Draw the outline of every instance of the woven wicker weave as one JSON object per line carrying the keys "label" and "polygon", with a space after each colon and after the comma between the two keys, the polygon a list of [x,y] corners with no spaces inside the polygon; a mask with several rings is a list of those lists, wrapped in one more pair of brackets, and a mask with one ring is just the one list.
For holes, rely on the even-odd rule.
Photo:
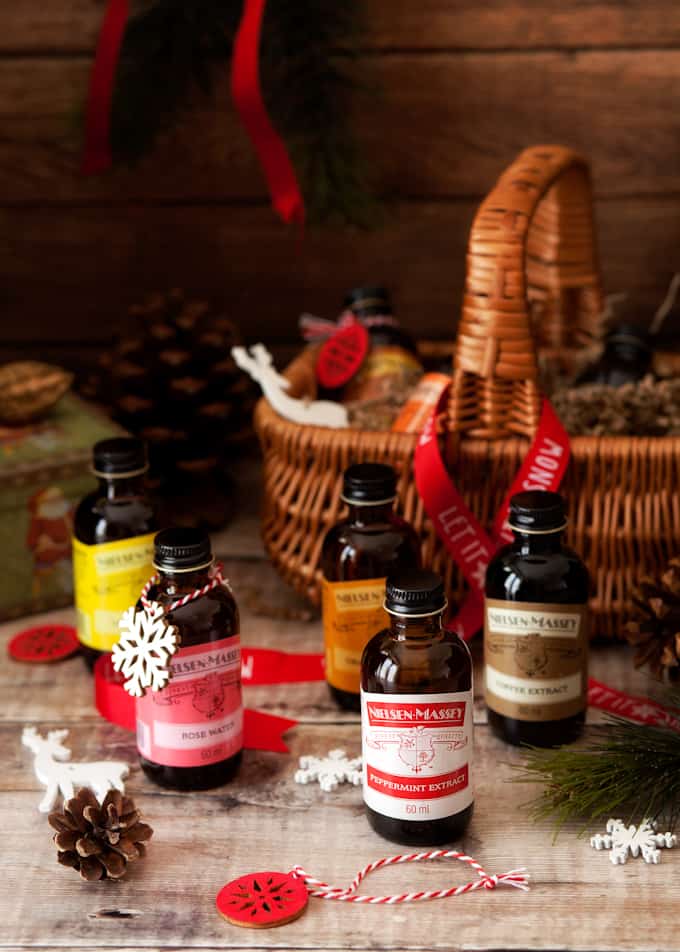
{"label": "woven wicker weave", "polygon": [[[523,459],[538,422],[540,398],[537,382],[536,346],[565,351],[598,335],[602,300],[595,248],[589,172],[586,161],[566,148],[549,146],[526,149],[502,176],[479,210],[471,230],[464,301],[456,346],[448,421],[448,459],[455,481],[473,511],[488,526]],[[563,487],[570,506],[569,543],[586,558],[594,581],[593,634],[618,638],[634,579],[644,572],[656,572],[680,547],[680,438],[580,437],[572,440],[572,461]],[[443,574],[453,599],[460,593],[460,580],[426,516],[415,489],[412,467],[416,437],[400,434],[305,427],[284,421],[261,399],[254,418],[265,460],[264,542],[275,566],[296,589],[316,604],[319,600],[319,560],[324,533],[341,516],[340,490],[343,470],[351,461],[376,460],[391,463],[400,472],[399,510],[422,533],[424,562]],[[315,351],[307,349],[287,368],[292,395],[313,395]]]}

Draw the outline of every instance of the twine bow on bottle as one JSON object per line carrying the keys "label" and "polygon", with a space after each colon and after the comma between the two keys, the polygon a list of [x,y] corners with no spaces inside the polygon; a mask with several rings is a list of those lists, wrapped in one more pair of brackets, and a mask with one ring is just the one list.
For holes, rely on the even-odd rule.
{"label": "twine bow on bottle", "polygon": [[369,329],[373,326],[389,324],[396,327],[398,323],[392,315],[373,315],[359,318],[350,310],[344,310],[336,321],[325,319],[309,313],[304,313],[299,317],[298,325],[304,340],[312,343],[326,340],[341,330],[358,323]]}

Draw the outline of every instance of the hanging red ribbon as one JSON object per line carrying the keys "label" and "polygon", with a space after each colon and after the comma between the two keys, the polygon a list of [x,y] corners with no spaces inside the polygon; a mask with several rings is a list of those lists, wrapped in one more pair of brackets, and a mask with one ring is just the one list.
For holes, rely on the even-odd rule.
{"label": "hanging red ribbon", "polygon": [[236,109],[256,151],[268,185],[273,207],[285,223],[297,222],[303,224],[305,216],[304,203],[294,169],[283,141],[271,123],[262,97],[259,72],[259,52],[261,29],[266,4],[266,0],[245,0],[243,13],[234,43],[231,70],[231,92]]}
{"label": "hanging red ribbon", "polygon": [[569,438],[548,400],[544,399],[537,433],[521,466],[496,516],[491,537],[484,529],[469,508],[448,473],[441,455],[436,427],[437,418],[447,407],[449,392],[448,386],[443,392],[417,443],[414,462],[416,485],[425,509],[442,541],[460,569],[470,588],[458,614],[447,626],[468,641],[483,625],[483,599],[486,568],[497,547],[513,538],[507,523],[510,497],[521,490],[538,489],[557,491],[567,467],[570,453]]}
{"label": "hanging red ribbon", "polygon": [[102,172],[111,166],[112,158],[110,136],[111,110],[115,77],[124,33],[129,14],[129,0],[109,0],[99,36],[90,78],[85,124],[85,141],[81,167],[82,173],[87,175]]}

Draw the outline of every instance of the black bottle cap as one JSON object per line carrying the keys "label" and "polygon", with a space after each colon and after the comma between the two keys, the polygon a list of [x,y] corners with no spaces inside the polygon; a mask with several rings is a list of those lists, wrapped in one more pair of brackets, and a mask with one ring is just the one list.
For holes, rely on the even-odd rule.
{"label": "black bottle cap", "polygon": [[154,543],[154,566],[161,571],[174,572],[194,571],[209,566],[213,560],[209,536],[205,531],[196,528],[181,527],[164,529],[155,536]]}
{"label": "black bottle cap", "polygon": [[629,321],[625,321],[618,324],[610,329],[606,336],[606,340],[607,344],[617,345],[621,344],[628,345],[645,352],[652,352],[652,347],[651,336],[647,328],[639,324]]}
{"label": "black bottle cap", "polygon": [[510,502],[509,524],[513,529],[523,532],[539,534],[556,531],[565,527],[566,523],[566,506],[564,498],[558,493],[541,490],[530,490],[513,495]]}
{"label": "black bottle cap", "polygon": [[365,317],[375,315],[392,315],[392,307],[389,292],[385,287],[380,286],[356,287],[347,293],[344,300],[345,309],[352,311],[358,317]]}
{"label": "black bottle cap", "polygon": [[148,468],[148,463],[146,447],[143,441],[132,437],[121,437],[100,441],[93,446],[93,471],[97,476],[108,477],[120,477],[139,475],[145,472]]}
{"label": "black bottle cap", "polygon": [[360,505],[367,505],[390,501],[396,497],[397,474],[394,469],[389,465],[377,463],[359,463],[351,466],[344,471],[342,497],[347,502]]}
{"label": "black bottle cap", "polygon": [[442,579],[435,573],[427,570],[415,569],[407,569],[399,572],[387,578],[385,607],[387,611],[397,615],[428,615],[436,613],[445,609],[447,603]]}

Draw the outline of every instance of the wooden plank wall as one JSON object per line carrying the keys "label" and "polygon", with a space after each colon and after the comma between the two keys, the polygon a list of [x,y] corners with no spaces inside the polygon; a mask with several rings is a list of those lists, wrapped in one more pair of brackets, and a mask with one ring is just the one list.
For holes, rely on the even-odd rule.
{"label": "wooden plank wall", "polygon": [[467,230],[476,205],[505,165],[527,144],[557,141],[584,150],[592,158],[597,197],[597,214],[606,289],[630,291],[644,316],[653,310],[672,271],[680,267],[680,6],[676,0],[399,0],[366,0],[369,31],[363,63],[366,77],[380,90],[357,103],[355,123],[381,192],[390,200],[384,228],[367,234],[351,229],[310,230],[302,243],[273,217],[249,146],[234,119],[225,82],[213,106],[197,108],[139,167],[85,180],[77,172],[79,142],[73,120],[85,97],[92,54],[105,0],[50,0],[42,3],[5,3],[0,14],[0,296],[3,353],[49,353],[98,344],[110,337],[126,307],[150,290],[180,284],[195,293],[217,297],[246,325],[251,336],[276,342],[294,339],[300,309],[333,315],[345,287],[361,281],[382,280],[392,286],[402,319],[418,334],[445,337],[453,331],[460,300]]}

